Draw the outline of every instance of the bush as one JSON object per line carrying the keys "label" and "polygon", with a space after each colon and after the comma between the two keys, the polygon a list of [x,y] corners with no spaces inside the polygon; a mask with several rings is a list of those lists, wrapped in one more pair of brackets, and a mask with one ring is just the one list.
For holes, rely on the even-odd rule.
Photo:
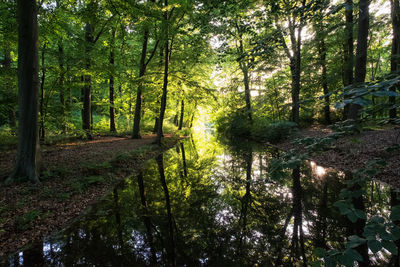
{"label": "bush", "polygon": [[259,141],[267,141],[271,143],[277,143],[282,141],[286,139],[293,131],[293,130],[297,125],[296,123],[287,121],[272,122],[272,123],[264,119],[257,119],[254,123],[252,129],[252,138]]}
{"label": "bush", "polygon": [[284,140],[292,133],[294,128],[297,126],[296,123],[285,121],[272,122],[266,119],[262,118],[254,118],[253,123],[250,123],[247,116],[245,112],[238,111],[229,116],[225,116],[217,120],[217,132],[221,135],[230,139],[239,138],[246,138],[264,142],[276,143],[280,142]]}
{"label": "bush", "polygon": [[222,117],[217,120],[217,132],[222,135],[227,137],[230,139],[237,137],[248,138],[250,138],[251,130],[251,124],[248,119],[246,113],[239,110],[231,115],[230,117],[226,116]]}

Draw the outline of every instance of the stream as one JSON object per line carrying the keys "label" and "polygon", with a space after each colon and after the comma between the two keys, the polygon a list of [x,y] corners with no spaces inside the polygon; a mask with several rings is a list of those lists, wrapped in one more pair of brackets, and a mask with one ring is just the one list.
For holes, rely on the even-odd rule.
{"label": "stream", "polygon": [[[345,183],[345,174],[326,169],[311,162],[304,162],[299,169],[288,170],[280,177],[269,177],[267,167],[272,158],[280,156],[276,149],[245,143],[239,148],[221,144],[209,136],[205,138],[187,139],[172,149],[147,162],[140,173],[129,177],[89,210],[89,212],[67,228],[9,259],[9,266],[73,266],[78,265],[89,266],[308,266],[318,258],[312,252],[317,248],[344,250],[346,238],[360,227],[349,222],[333,205]],[[363,200],[366,216],[377,215],[388,217],[393,191],[386,185],[374,181],[369,183]],[[374,254],[369,250],[369,259],[373,265],[388,265],[393,257],[387,250]]]}

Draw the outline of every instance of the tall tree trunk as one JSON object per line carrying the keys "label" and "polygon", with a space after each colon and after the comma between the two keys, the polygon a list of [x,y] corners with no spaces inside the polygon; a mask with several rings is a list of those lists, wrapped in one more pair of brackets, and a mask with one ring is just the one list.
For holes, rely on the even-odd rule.
{"label": "tall tree trunk", "polygon": [[[355,66],[355,70],[354,85],[356,86],[361,84],[365,82],[366,73],[367,53],[368,40],[369,24],[369,8],[370,0],[360,0],[359,5],[358,35],[357,44],[356,57]],[[348,118],[354,120],[359,120],[360,116],[361,106],[354,103],[349,106],[349,114]]]}
{"label": "tall tree trunk", "polygon": [[[391,0],[391,7],[393,35],[392,43],[391,60],[391,72],[397,75],[400,68],[400,13],[400,9],[399,0]],[[389,117],[394,120],[397,116],[397,109],[392,107],[389,111]],[[392,96],[388,98],[391,105],[396,105],[396,97]],[[390,89],[391,91],[396,92],[396,90],[399,90],[399,85],[397,84]]]}
{"label": "tall tree trunk", "polygon": [[[132,137],[133,139],[137,139],[141,138],[140,133],[141,110],[142,102],[142,92],[143,82],[144,81],[140,80],[137,92],[135,111],[134,120],[133,132]],[[148,42],[149,34],[149,30],[146,28],[144,32],[144,36],[143,39],[141,56],[139,69],[139,79],[141,79],[144,77],[146,70],[146,63],[145,63],[147,51]]]}
{"label": "tall tree trunk", "polygon": [[94,42],[93,35],[93,27],[90,23],[86,23],[85,28],[85,71],[87,72],[84,76],[84,86],[82,92],[83,105],[82,116],[82,126],[89,140],[93,138],[91,133],[92,117],[92,103],[91,76],[88,72],[90,71],[91,65],[91,56],[90,54],[92,50]]}
{"label": "tall tree trunk", "polygon": [[353,84],[353,78],[354,56],[354,43],[353,30],[354,26],[353,17],[353,0],[346,0],[345,7],[345,18],[346,22],[345,27],[345,32],[344,55],[344,65],[343,82],[344,86],[347,86]]}
{"label": "tall tree trunk", "polygon": [[58,44],[58,59],[60,76],[59,77],[59,96],[60,102],[62,109],[62,132],[64,135],[67,131],[65,113],[66,115],[66,106],[64,86],[65,80],[64,58],[64,53],[62,41],[61,39]]}
{"label": "tall tree trunk", "polygon": [[[243,80],[245,96],[246,109],[247,115],[249,119],[250,123],[252,121],[251,100],[250,87],[249,72],[248,65],[245,61],[245,59],[242,60],[244,61],[239,62],[240,68],[243,74]],[[240,57],[244,57],[244,51],[242,34],[239,26],[237,23],[237,29],[239,33],[239,39],[240,37],[239,44],[239,49]]]}
{"label": "tall tree trunk", "polygon": [[[143,85],[144,83],[143,78],[145,75],[147,66],[153,55],[157,47],[157,44],[154,49],[153,53],[150,57],[146,63],[146,59],[147,53],[149,34],[149,30],[147,26],[144,30],[142,48],[139,69],[139,83],[137,93],[135,109],[134,120],[134,124],[133,128],[132,137],[134,139],[139,139],[141,138],[140,133],[140,125],[142,114],[142,95]],[[151,0],[151,2],[155,3],[155,0]]]}
{"label": "tall tree trunk", "polygon": [[324,119],[326,124],[331,124],[330,107],[330,99],[329,95],[326,95],[330,92],[328,91],[327,72],[327,66],[326,57],[327,51],[325,42],[324,38],[326,37],[322,33],[324,25],[322,25],[318,23],[317,28],[318,50],[320,59],[320,63],[322,70],[321,79],[321,83],[323,88],[323,92],[325,96],[324,98],[325,102],[324,109]]}
{"label": "tall tree trunk", "polygon": [[[168,79],[169,71],[169,59],[170,55],[169,46],[169,30],[168,11],[164,11],[163,16],[165,42],[164,53],[164,72],[163,89],[163,93],[161,99],[161,103],[159,120],[157,132],[156,142],[158,145],[162,145],[161,144],[163,133],[163,122],[166,108],[167,100]],[[165,0],[164,3],[165,7],[169,6],[168,5],[168,0]]]}
{"label": "tall tree trunk", "polygon": [[45,92],[44,88],[46,75],[45,58],[46,43],[45,43],[42,50],[41,57],[41,67],[42,71],[40,87],[40,93],[41,91],[40,100],[40,111],[39,109],[40,117],[40,124],[39,137],[41,141],[44,141],[45,137],[45,129],[44,125],[45,119],[45,109],[44,105]]}
{"label": "tall tree trunk", "polygon": [[38,115],[37,105],[38,89],[38,74],[39,70],[38,55],[38,37],[36,0],[17,0],[18,20],[18,81],[19,103],[19,116],[18,139],[17,159],[14,171],[5,183],[10,183],[18,179],[28,179],[33,182],[39,182],[38,176],[39,150],[37,123]]}
{"label": "tall tree trunk", "polygon": [[179,108],[179,100],[177,100],[176,103],[176,111],[173,121],[174,125],[177,126],[179,125],[178,119],[179,115],[178,106]]}
{"label": "tall tree trunk", "polygon": [[184,101],[182,98],[181,102],[181,106],[180,117],[178,130],[182,130],[183,126],[184,112]]}
{"label": "tall tree trunk", "polygon": [[[11,129],[12,134],[15,134],[16,126],[16,118],[14,106],[14,101],[10,101],[8,109],[9,124]],[[11,71],[11,61],[12,63],[11,55],[10,51],[8,47],[5,47],[4,58],[4,66],[6,70],[6,71],[8,75]],[[10,89],[13,87],[11,82],[9,78],[8,77],[4,85]]]}
{"label": "tall tree trunk", "polygon": [[112,33],[112,35],[110,47],[110,54],[109,61],[111,68],[111,72],[109,80],[109,95],[110,107],[109,111],[110,115],[110,132],[116,132],[115,119],[114,95],[114,52],[115,32],[115,28],[113,28]]}
{"label": "tall tree trunk", "polygon": [[[353,84],[353,79],[354,57],[354,43],[353,30],[354,26],[353,17],[353,9],[354,7],[353,0],[346,0],[345,5],[345,18],[346,22],[345,31],[344,54],[343,82],[343,84],[345,87]],[[349,105],[344,106],[344,119],[347,119],[349,110]],[[349,98],[345,95],[345,99]]]}

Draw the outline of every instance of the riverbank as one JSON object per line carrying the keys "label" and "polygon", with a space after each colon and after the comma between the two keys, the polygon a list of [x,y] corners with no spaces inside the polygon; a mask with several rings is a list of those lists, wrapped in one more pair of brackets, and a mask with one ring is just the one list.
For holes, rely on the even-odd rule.
{"label": "riverbank", "polygon": [[[97,201],[120,181],[138,171],[145,161],[174,146],[180,138],[166,134],[162,148],[154,144],[155,135],[149,135],[137,140],[133,140],[128,137],[98,137],[94,140],[75,142],[62,145],[42,147],[42,160],[43,170],[40,177],[41,183],[37,185],[26,183],[5,186],[1,183],[0,190],[0,257],[20,249],[36,240],[41,239],[52,232],[61,229],[87,209],[89,205]],[[3,151],[0,156],[1,181],[12,171],[15,150]]]}
{"label": "riverbank", "polygon": [[[354,171],[352,170],[363,168],[368,161],[378,158],[386,161],[387,165],[381,170],[376,179],[386,183],[393,187],[400,189],[400,128],[392,127],[375,130],[367,130],[355,135],[351,135],[340,138],[334,141],[321,152],[312,153],[310,159],[314,161],[319,165],[328,168],[333,168],[342,171]],[[301,130],[296,138],[305,138],[309,137],[320,138],[324,138],[333,133],[330,129],[322,127],[314,127]],[[304,152],[305,146],[297,145],[292,144],[292,140],[278,144],[277,146],[284,150],[294,149],[295,151]]]}

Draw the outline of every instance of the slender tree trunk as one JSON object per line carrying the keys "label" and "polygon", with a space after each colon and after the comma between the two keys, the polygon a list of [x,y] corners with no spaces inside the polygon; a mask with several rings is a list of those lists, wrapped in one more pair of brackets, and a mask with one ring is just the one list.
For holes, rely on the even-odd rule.
{"label": "slender tree trunk", "polygon": [[18,32],[18,81],[19,103],[19,116],[18,139],[17,159],[14,171],[5,183],[10,183],[18,179],[28,179],[33,182],[39,182],[38,175],[38,165],[40,158],[40,154],[37,125],[38,113],[37,106],[39,65],[38,60],[38,39],[37,16],[36,0],[17,0]]}
{"label": "slender tree trunk", "polygon": [[64,58],[64,53],[62,41],[61,39],[58,44],[58,59],[60,76],[59,77],[59,97],[62,110],[62,131],[64,135],[67,131],[65,114],[66,106],[64,86],[65,80]]}
{"label": "slender tree trunk", "polygon": [[40,111],[39,109],[40,117],[40,124],[39,137],[41,141],[44,141],[45,137],[45,129],[44,125],[45,119],[45,109],[44,104],[45,92],[44,88],[46,75],[45,58],[46,43],[45,43],[42,50],[41,57],[41,67],[42,71],[40,87],[41,96],[40,97]]}
{"label": "slender tree trunk", "polygon": [[246,110],[248,114],[249,121],[253,121],[252,116],[251,103],[250,84],[248,72],[248,67],[246,66],[244,66],[242,70],[244,77],[245,96],[246,108]]}
{"label": "slender tree trunk", "polygon": [[[169,31],[168,12],[164,11],[163,17],[164,19],[163,23],[164,23],[165,36],[164,59],[164,74],[163,89],[163,93],[161,99],[161,103],[159,121],[158,125],[156,142],[158,145],[162,145],[161,144],[163,133],[163,122],[166,108],[167,100],[168,79],[169,71],[169,59],[170,55],[169,46]],[[169,6],[168,5],[168,0],[165,0],[164,3],[165,7]]]}
{"label": "slender tree trunk", "polygon": [[[8,109],[9,124],[11,129],[12,134],[15,134],[16,127],[16,118],[14,106],[14,101],[10,101]],[[5,47],[4,58],[4,66],[8,75],[11,71],[11,63],[12,61],[10,51],[8,47]],[[7,78],[6,83],[5,81],[5,86],[9,88],[10,90],[12,87],[12,83],[11,83],[9,78]],[[6,76],[11,78],[11,74],[10,76]]]}
{"label": "slender tree trunk", "polygon": [[[370,0],[360,0],[359,5],[358,35],[357,44],[356,56],[355,67],[355,72],[354,85],[359,85],[365,82],[366,73],[367,53],[368,40],[369,24],[369,8]],[[353,103],[349,108],[349,114],[348,118],[354,120],[359,120],[360,116],[361,106]]]}
{"label": "slender tree trunk", "polygon": [[[242,59],[244,60],[239,62],[239,64],[240,68],[243,74],[243,80],[245,96],[246,110],[249,121],[252,122],[251,100],[250,86],[249,71],[247,63],[243,62],[246,59]],[[242,35],[241,30],[238,24],[237,25],[237,30],[239,34],[239,51],[240,57],[243,57],[244,55],[243,39]]]}
{"label": "slender tree trunk", "polygon": [[[354,8],[353,0],[346,0],[345,5],[345,16],[346,22],[345,31],[344,54],[344,61],[343,80],[343,84],[345,87],[353,84],[353,79],[354,57],[354,43],[353,30],[354,26],[353,15],[353,6]],[[349,105],[344,106],[344,119],[347,119],[349,111]],[[349,98],[346,94],[345,99]]]}
{"label": "slender tree trunk", "polygon": [[181,106],[180,117],[178,130],[182,130],[183,126],[184,112],[184,101],[182,98],[181,102]]}
{"label": "slender tree trunk", "polygon": [[[83,129],[86,133],[88,139],[92,139],[91,129],[92,121],[92,100],[91,79],[91,75],[87,73],[84,76],[84,87],[82,91],[83,104],[82,117],[82,125]],[[93,27],[90,23],[86,23],[85,28],[85,71],[89,73],[91,66],[91,56],[90,54],[92,50],[94,42],[93,37]]]}
{"label": "slender tree trunk", "polygon": [[112,33],[110,49],[110,54],[109,61],[111,68],[111,72],[109,80],[109,95],[110,107],[109,111],[110,115],[110,132],[116,132],[115,119],[114,95],[114,52],[115,32],[115,28],[113,28]]}
{"label": "slender tree trunk", "polygon": [[320,62],[322,70],[321,79],[321,83],[323,88],[323,92],[325,96],[324,98],[325,102],[324,109],[324,115],[325,123],[329,125],[330,123],[331,125],[330,102],[330,98],[327,94],[329,93],[328,87],[327,76],[327,66],[326,57],[327,51],[325,42],[324,38],[326,38],[320,34],[323,29],[323,25],[319,25],[320,27],[319,26],[317,30],[318,46],[318,50],[320,58]]}
{"label": "slender tree trunk", "polygon": [[177,100],[176,103],[176,111],[173,122],[175,126],[178,126],[179,124],[178,120],[179,114],[178,108],[179,106],[179,100]]}
{"label": "slender tree trunk", "polygon": [[[400,13],[400,9],[399,0],[391,0],[392,27],[393,29],[392,49],[391,54],[391,72],[396,75],[400,69]],[[392,107],[389,111],[389,115],[390,119],[395,119],[397,116],[397,109]],[[388,98],[391,105],[396,105],[396,97],[392,96]],[[399,91],[399,86],[398,84],[389,89],[394,92]]]}
{"label": "slender tree trunk", "polygon": [[344,69],[343,82],[344,86],[347,86],[353,84],[353,78],[354,56],[354,43],[353,30],[354,26],[353,17],[353,0],[346,0],[345,7],[345,17],[346,21],[345,32],[344,55]]}
{"label": "slender tree trunk", "polygon": [[[144,81],[140,80],[137,92],[136,104],[135,109],[134,122],[132,138],[137,139],[141,138],[140,133],[141,110],[142,102],[142,92],[143,82]],[[139,79],[142,79],[144,77],[146,70],[146,63],[145,63],[147,51],[148,42],[149,34],[149,30],[145,29],[144,33],[144,37],[143,39],[141,57],[140,62]]]}

